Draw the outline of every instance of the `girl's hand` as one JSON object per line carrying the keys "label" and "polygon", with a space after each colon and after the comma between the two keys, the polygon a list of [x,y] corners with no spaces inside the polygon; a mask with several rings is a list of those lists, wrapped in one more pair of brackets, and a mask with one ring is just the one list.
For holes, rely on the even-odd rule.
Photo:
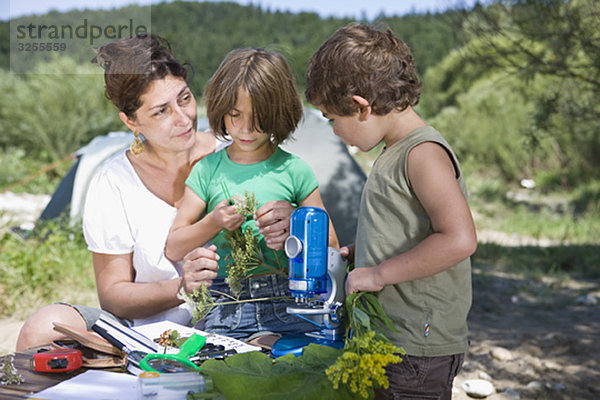
{"label": "girl's hand", "polygon": [[264,204],[255,211],[254,218],[256,225],[259,229],[259,233],[264,235],[268,247],[274,250],[282,250],[286,239],[290,234],[289,230],[290,224],[290,217],[295,208],[287,201],[280,200],[278,201],[271,201]]}
{"label": "girl's hand", "polygon": [[228,205],[227,200],[224,200],[216,206],[210,213],[211,216],[215,222],[220,228],[224,228],[228,230],[232,231],[240,227],[245,220],[244,216],[237,213],[235,208],[237,207]]}
{"label": "girl's hand", "polygon": [[207,248],[199,247],[186,254],[183,259],[181,287],[183,287],[186,292],[191,293],[196,289],[200,289],[200,285],[211,286],[213,281],[217,276],[219,255],[216,252],[216,246],[212,245]]}

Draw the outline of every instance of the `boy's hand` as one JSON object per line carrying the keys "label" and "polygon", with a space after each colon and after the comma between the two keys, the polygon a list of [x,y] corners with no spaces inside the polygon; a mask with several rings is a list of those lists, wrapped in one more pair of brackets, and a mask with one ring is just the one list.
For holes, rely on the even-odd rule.
{"label": "boy's hand", "polygon": [[380,283],[379,268],[377,267],[356,268],[348,274],[345,285],[346,295],[360,291],[373,292],[377,292],[383,289],[384,285]]}
{"label": "boy's hand", "polygon": [[341,256],[345,258],[348,262],[350,264],[354,263],[355,255],[355,244],[353,243],[349,245],[341,248],[339,252]]}
{"label": "boy's hand", "polygon": [[191,251],[183,258],[181,286],[186,292],[191,293],[201,285],[212,286],[212,280],[217,277],[219,255],[216,252],[216,246],[212,245],[207,248],[200,247]]}
{"label": "boy's hand", "polygon": [[263,234],[268,247],[275,250],[282,250],[286,239],[290,234],[289,230],[290,226],[290,217],[295,208],[289,202],[281,200],[279,201],[271,201],[264,204],[255,211],[254,218],[259,229],[259,233]]}
{"label": "boy's hand", "polygon": [[236,212],[236,207],[232,205],[228,205],[227,200],[223,200],[212,210],[210,214],[215,222],[220,228],[224,228],[228,230],[232,231],[240,227],[245,220],[245,217],[241,215]]}

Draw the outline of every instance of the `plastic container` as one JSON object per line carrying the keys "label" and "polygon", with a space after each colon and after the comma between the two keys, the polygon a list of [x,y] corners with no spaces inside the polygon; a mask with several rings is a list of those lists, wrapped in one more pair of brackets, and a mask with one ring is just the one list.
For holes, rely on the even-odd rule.
{"label": "plastic container", "polygon": [[160,374],[156,372],[144,372],[138,376],[139,399],[181,400],[185,400],[187,393],[191,391],[195,393],[211,393],[215,390],[212,380],[208,377],[202,375],[198,372],[190,372],[176,373]]}

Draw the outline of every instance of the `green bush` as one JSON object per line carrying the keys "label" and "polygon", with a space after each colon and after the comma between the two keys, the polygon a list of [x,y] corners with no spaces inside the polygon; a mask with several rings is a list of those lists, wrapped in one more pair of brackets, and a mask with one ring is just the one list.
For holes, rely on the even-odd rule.
{"label": "green bush", "polygon": [[74,164],[70,159],[63,162],[50,164],[35,157],[28,157],[24,149],[11,147],[4,150],[0,150],[0,193],[5,190],[10,189],[10,191],[18,193],[49,194],[54,192],[63,177]]}
{"label": "green bush", "polygon": [[91,254],[87,249],[80,227],[60,223],[50,222],[37,229],[35,235],[26,239],[12,233],[5,233],[0,239],[0,316],[6,317],[25,318],[33,311],[44,305],[58,301],[80,304],[96,305],[95,279],[91,261]]}
{"label": "green bush", "polygon": [[30,75],[14,75],[0,69],[0,129],[3,133],[0,137],[0,148],[18,147],[24,150],[28,157],[34,157],[46,161],[54,161],[64,157],[84,145],[96,135],[105,134],[110,131],[124,129],[114,106],[104,96],[103,77],[98,72],[99,68],[91,65],[79,65],[67,57],[55,57],[52,61],[36,67]]}

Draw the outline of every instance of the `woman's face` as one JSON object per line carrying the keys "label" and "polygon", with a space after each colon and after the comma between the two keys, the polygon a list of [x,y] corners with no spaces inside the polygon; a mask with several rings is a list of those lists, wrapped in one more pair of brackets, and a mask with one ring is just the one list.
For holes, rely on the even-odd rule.
{"label": "woman's face", "polygon": [[155,149],[159,148],[171,151],[182,151],[191,148],[195,143],[195,134],[197,123],[197,110],[195,98],[184,79],[167,74],[165,78],[153,81],[149,86],[147,92],[141,96],[142,105],[136,112],[136,116],[133,127],[128,125],[131,129],[135,128],[145,136],[148,145]]}

